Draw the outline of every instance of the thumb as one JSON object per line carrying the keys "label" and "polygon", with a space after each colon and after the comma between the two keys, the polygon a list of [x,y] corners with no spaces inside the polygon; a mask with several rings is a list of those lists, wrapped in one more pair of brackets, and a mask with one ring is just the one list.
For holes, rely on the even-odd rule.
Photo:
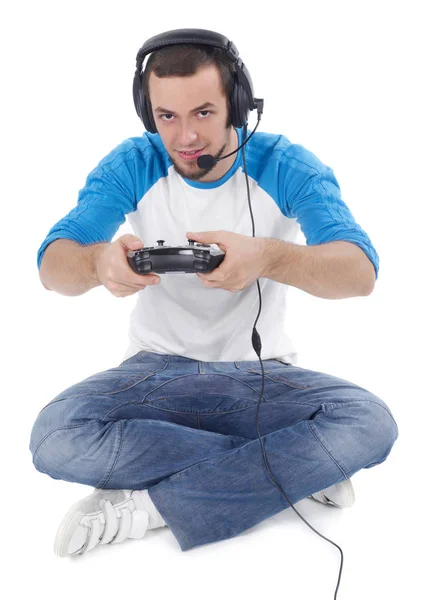
{"label": "thumb", "polygon": [[136,236],[132,234],[125,234],[119,239],[120,243],[125,247],[130,250],[135,250],[143,248],[144,244],[142,240]]}
{"label": "thumb", "polygon": [[192,239],[199,242],[208,243],[214,243],[214,237],[212,233],[213,232],[187,232],[186,235],[187,239]]}

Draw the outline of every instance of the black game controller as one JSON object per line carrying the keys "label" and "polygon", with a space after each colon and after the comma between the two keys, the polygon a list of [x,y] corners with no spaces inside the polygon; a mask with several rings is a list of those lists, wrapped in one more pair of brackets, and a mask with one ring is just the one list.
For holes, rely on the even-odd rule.
{"label": "black game controller", "polygon": [[212,248],[207,244],[195,244],[194,240],[188,240],[189,245],[181,246],[164,246],[164,240],[157,240],[158,246],[152,247],[145,247],[139,250],[131,251],[127,252],[127,257],[129,264],[135,273],[139,274],[160,273],[172,273],[176,272],[187,273],[209,273],[221,264],[224,258],[225,253],[219,249]]}

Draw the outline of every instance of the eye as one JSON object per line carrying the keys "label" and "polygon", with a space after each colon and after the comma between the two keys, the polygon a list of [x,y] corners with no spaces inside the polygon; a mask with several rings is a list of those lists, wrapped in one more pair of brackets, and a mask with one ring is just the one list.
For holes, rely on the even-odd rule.
{"label": "eye", "polygon": [[160,115],[160,119],[166,122],[169,122],[169,120],[162,117],[170,117],[174,116],[170,113],[168,113]]}
{"label": "eye", "polygon": [[[202,110],[197,114],[207,113],[211,114],[212,113],[208,110]],[[204,115],[207,116],[209,115]]]}

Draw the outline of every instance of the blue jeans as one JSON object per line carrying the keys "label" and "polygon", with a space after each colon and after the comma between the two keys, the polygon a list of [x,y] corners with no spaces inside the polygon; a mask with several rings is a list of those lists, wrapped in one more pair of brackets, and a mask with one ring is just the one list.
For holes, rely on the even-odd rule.
{"label": "blue jeans", "polygon": [[[40,411],[31,431],[30,448],[35,468],[50,477],[100,488],[148,489],[151,498],[183,551],[205,544],[233,537],[290,506],[267,472],[256,428],[256,412],[261,389],[260,361],[226,362],[202,362],[179,356],[140,351],[117,367],[95,374],[63,391]],[[258,427],[267,456],[270,469],[293,504],[333,484],[349,478],[360,469],[373,467],[387,458],[398,435],[398,427],[387,405],[378,397],[363,388],[337,377],[268,359],[263,361],[265,372],[264,395],[260,406]]]}

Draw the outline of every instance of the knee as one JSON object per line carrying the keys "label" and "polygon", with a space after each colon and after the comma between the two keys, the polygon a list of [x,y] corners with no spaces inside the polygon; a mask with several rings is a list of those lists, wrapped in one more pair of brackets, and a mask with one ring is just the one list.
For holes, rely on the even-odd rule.
{"label": "knee", "polygon": [[53,401],[45,406],[38,414],[30,432],[29,449],[31,453],[33,463],[36,469],[44,473],[48,472],[48,468],[41,456],[40,448],[45,444],[46,440],[50,439],[54,433],[64,427],[63,419],[60,419],[57,408],[55,405],[57,401]]}
{"label": "knee", "polygon": [[57,427],[49,403],[38,414],[32,427],[30,435],[29,448],[33,457],[38,447],[47,435]]}
{"label": "knee", "polygon": [[366,411],[368,414],[368,435],[372,437],[378,451],[374,460],[366,466],[369,467],[384,462],[390,453],[394,444],[398,437],[399,432],[397,423],[387,405],[380,399],[376,397],[376,400],[368,401]]}
{"label": "knee", "polygon": [[332,431],[331,446],[333,451],[352,474],[361,468],[366,468],[383,462],[390,453],[398,435],[398,426],[386,404],[376,396],[366,391],[364,395],[360,394],[359,398],[345,402],[341,405],[332,405],[327,407],[330,416],[326,426],[331,429],[334,423],[336,429]]}
{"label": "knee", "polygon": [[67,394],[62,394],[56,397],[39,412],[33,425],[30,436],[29,448],[33,456],[38,453],[39,448],[48,440],[58,432],[66,430],[90,421],[82,415],[80,410],[81,400],[84,401],[88,398],[82,397],[73,397]]}
{"label": "knee", "polygon": [[37,470],[48,475],[54,479],[58,479],[101,487],[101,483],[106,479],[115,461],[121,439],[120,428],[118,423],[82,418],[72,418],[65,409],[61,408],[61,402],[53,403],[46,406],[38,415],[32,428],[29,445],[32,456],[33,464]]}
{"label": "knee", "polygon": [[385,461],[390,453],[399,433],[397,424],[388,406],[379,398],[370,393],[363,401],[359,402],[359,406],[355,413],[357,427],[354,430],[360,450],[362,454],[362,458],[366,457],[366,468],[379,464]]}

